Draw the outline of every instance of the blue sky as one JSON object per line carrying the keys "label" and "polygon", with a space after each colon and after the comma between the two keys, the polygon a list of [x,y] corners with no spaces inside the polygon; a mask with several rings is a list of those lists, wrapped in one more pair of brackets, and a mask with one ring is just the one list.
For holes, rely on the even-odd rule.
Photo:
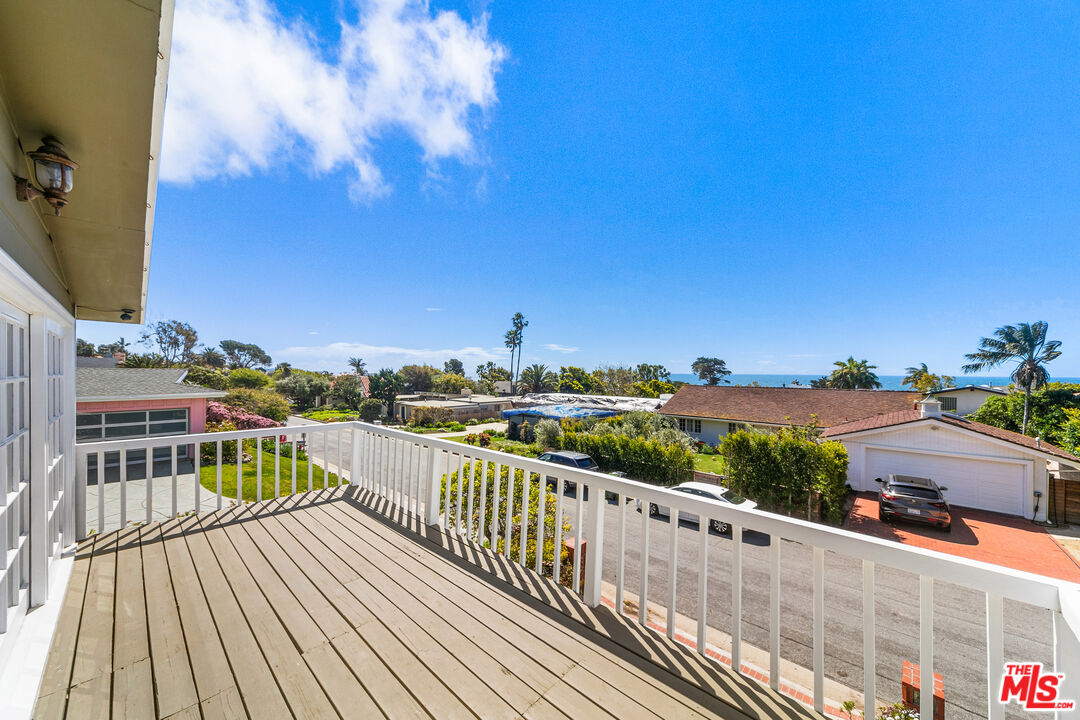
{"label": "blue sky", "polygon": [[[698,355],[721,356],[735,372],[825,373],[836,358],[867,358],[886,375],[923,361],[937,372],[955,373],[980,336],[1007,322],[1046,320],[1065,353],[1050,368],[1056,376],[1080,376],[1080,299],[1071,279],[1080,225],[1080,50],[1077,9],[1065,3],[949,4],[896,8],[879,3],[710,3],[673,1],[650,8],[628,2],[451,4],[178,0],[149,293],[149,318],[187,320],[209,344],[228,337],[258,343],[279,361],[343,371],[347,355],[363,355],[374,367],[462,356],[468,367],[500,354],[503,334],[516,310],[529,319],[523,360],[551,365],[654,362],[683,373]],[[98,342],[135,334],[134,327],[81,322],[79,335]]]}

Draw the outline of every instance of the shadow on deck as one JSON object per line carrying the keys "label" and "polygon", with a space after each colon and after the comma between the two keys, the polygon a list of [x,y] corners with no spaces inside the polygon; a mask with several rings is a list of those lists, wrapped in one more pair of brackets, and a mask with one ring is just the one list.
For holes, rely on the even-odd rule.
{"label": "shadow on deck", "polygon": [[731,671],[605,607],[590,609],[567,589],[457,536],[426,526],[377,497],[351,487],[306,494],[123,530],[89,539],[80,546],[44,676],[35,718],[383,717],[778,718],[797,720],[817,716],[805,707]]}

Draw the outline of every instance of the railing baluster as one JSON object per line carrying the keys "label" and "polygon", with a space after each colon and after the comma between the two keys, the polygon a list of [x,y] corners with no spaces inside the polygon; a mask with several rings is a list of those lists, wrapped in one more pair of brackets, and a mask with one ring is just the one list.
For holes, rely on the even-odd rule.
{"label": "railing baluster", "polygon": [[618,493],[617,498],[619,505],[618,516],[616,565],[615,569],[616,581],[616,595],[615,602],[617,615],[622,616],[624,610],[625,574],[625,546],[626,524],[626,508],[628,497]]}
{"label": "railing baluster", "polygon": [[868,717],[876,717],[876,639],[875,616],[875,565],[873,561],[863,560],[862,564],[863,578],[863,630],[864,714]]}
{"label": "railing baluster", "polygon": [[120,501],[121,507],[120,528],[127,527],[127,450],[123,448],[120,452],[119,480],[120,484]]}
{"label": "railing baluster", "polygon": [[987,651],[988,720],[1001,720],[1004,716],[1004,705],[999,702],[998,687],[995,681],[1004,671],[1003,624],[1003,601],[1001,595],[994,593],[986,593]]}
{"label": "railing baluster", "polygon": [[177,517],[178,513],[178,472],[177,468],[178,458],[178,446],[174,443],[171,447],[171,465],[172,475],[171,498],[171,518]]}
{"label": "railing baluster", "polygon": [[920,718],[933,718],[934,693],[933,633],[933,576],[920,575],[920,654],[919,658],[920,670]]}
{"label": "railing baluster", "polygon": [[[294,495],[299,492],[298,488],[297,467],[299,449],[298,438],[294,435],[291,442],[291,467],[290,490],[290,495]],[[311,459],[309,455],[309,472],[311,465]]]}
{"label": "railing baluster", "polygon": [[485,459],[481,461],[481,483],[479,503],[479,513],[477,533],[477,539],[478,543],[483,544],[486,534],[486,517],[487,503],[486,499],[489,469],[489,461]]}
{"label": "railing baluster", "polygon": [[668,638],[673,639],[675,630],[678,557],[679,510],[672,505],[669,509],[669,549],[668,560],[669,590],[667,607],[666,632]]}
{"label": "railing baluster", "polygon": [[770,618],[769,626],[770,638],[770,686],[775,690],[779,690],[780,664],[780,617],[781,567],[780,563],[782,538],[775,534],[770,536],[770,571],[769,584],[770,608],[769,612]]}
{"label": "railing baluster", "polygon": [[257,502],[263,499],[262,477],[263,475],[262,450],[262,437],[255,437],[256,455],[256,484],[257,488],[256,497]]}
{"label": "railing baluster", "polygon": [[195,481],[194,496],[194,506],[193,510],[196,514],[201,511],[201,491],[202,487],[201,480],[201,443],[194,444],[194,451],[193,464]]}
{"label": "railing baluster", "polygon": [[470,458],[467,463],[465,472],[467,476],[467,505],[466,528],[467,537],[471,540],[473,537],[474,497],[475,493],[474,484],[474,476],[476,459]]}
{"label": "railing baluster", "polygon": [[[307,467],[308,471],[307,482],[307,492],[311,492],[314,488],[315,451],[311,446],[316,434],[312,433],[309,437],[306,432],[304,434],[307,438],[307,449],[308,458]],[[324,484],[325,485],[326,470],[325,461],[325,450],[326,438],[324,432],[321,436],[324,447],[324,458],[323,462]],[[298,491],[294,486],[294,493]]]}
{"label": "railing baluster", "polygon": [[280,439],[277,433],[275,433],[274,438],[275,459],[274,472],[274,495],[275,499],[280,497]]}
{"label": "railing baluster", "polygon": [[148,447],[146,451],[146,524],[152,523],[153,505],[153,447]]}
{"label": "railing baluster", "polygon": [[104,531],[104,476],[105,472],[104,457],[104,453],[96,452],[96,482],[97,486],[98,518],[98,523],[97,532],[100,533]]}
{"label": "railing baluster", "polygon": [[221,440],[216,440],[216,486],[217,510],[221,510],[223,505],[222,496],[222,460],[223,452]]}
{"label": "railing baluster", "polygon": [[557,583],[561,583],[561,559],[564,540],[563,515],[564,481],[561,476],[555,478],[555,491],[556,497],[555,518],[553,532],[553,566],[552,577]]}
{"label": "railing baluster", "polygon": [[581,577],[582,543],[584,537],[583,526],[585,485],[579,480],[575,480],[575,503],[576,507],[574,529],[575,533],[572,588],[575,594],[581,594]]}
{"label": "railing baluster", "polygon": [[732,669],[741,674],[741,625],[742,615],[741,610],[742,588],[742,543],[743,527],[731,523],[732,563],[732,618],[731,653]]}
{"label": "railing baluster", "polygon": [[515,477],[515,469],[513,465],[507,465],[506,504],[506,517],[505,532],[504,555],[509,561],[511,558],[512,523],[513,509],[513,504]]}
{"label": "railing baluster", "polygon": [[336,477],[335,485],[340,485],[343,473],[342,467],[343,463],[343,442],[342,431],[339,427],[337,431],[337,454]]}
{"label": "railing baluster", "polygon": [[500,493],[502,464],[496,462],[494,466],[492,512],[492,516],[489,531],[491,548],[494,552],[498,553],[498,540],[500,532],[500,506],[501,498]]}
{"label": "railing baluster", "polygon": [[243,439],[239,437],[236,441],[236,460],[237,482],[237,500],[238,504],[244,504],[243,493]]}
{"label": "railing baluster", "polygon": [[648,557],[650,521],[649,523],[650,503],[642,497],[641,502],[641,510],[642,526],[640,534],[640,579],[639,616],[639,624],[646,625],[648,614],[647,606],[648,598]]}
{"label": "railing baluster", "polygon": [[519,558],[519,564],[525,567],[527,560],[527,544],[529,533],[529,504],[530,496],[531,474],[528,469],[523,469],[522,488],[522,497],[520,531]]}
{"label": "railing baluster", "polygon": [[824,706],[824,549],[816,546],[813,549],[813,660],[814,681],[813,694],[814,707],[817,712],[823,712]]}
{"label": "railing baluster", "polygon": [[403,438],[397,442],[399,449],[399,464],[400,470],[397,474],[395,495],[397,500],[397,504],[399,508],[404,506],[405,502],[407,473],[406,470],[409,458],[407,452],[408,444]]}
{"label": "railing baluster", "polygon": [[536,572],[543,575],[543,552],[545,529],[544,530],[545,521],[546,489],[546,482],[543,477],[537,474],[538,512],[536,539],[535,568]]}
{"label": "railing baluster", "polygon": [[457,455],[457,475],[455,501],[455,522],[454,526],[455,532],[459,535],[463,535],[464,520],[463,516],[465,508],[464,475],[466,464],[466,459],[463,452]]}
{"label": "railing baluster", "polygon": [[702,656],[706,655],[707,649],[707,622],[708,556],[709,520],[702,515],[699,519],[698,532],[699,539],[698,560],[698,596],[697,641],[697,650]]}

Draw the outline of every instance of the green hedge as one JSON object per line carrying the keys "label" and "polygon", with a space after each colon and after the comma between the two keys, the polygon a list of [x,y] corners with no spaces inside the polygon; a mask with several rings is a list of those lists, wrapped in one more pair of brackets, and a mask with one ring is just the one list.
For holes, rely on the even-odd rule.
{"label": "green hedge", "polygon": [[594,459],[603,471],[621,471],[634,480],[660,485],[673,485],[692,480],[694,469],[693,453],[677,445],[665,445],[651,440],[612,434],[597,435],[574,432],[564,432],[561,439],[561,447],[565,450],[585,453]]}
{"label": "green hedge", "polygon": [[818,441],[813,429],[792,427],[771,433],[742,430],[725,436],[719,448],[726,461],[730,489],[753,500],[763,509],[783,512],[804,511],[815,501],[820,501],[822,514],[831,522],[838,523],[842,520],[842,506],[847,493],[846,474],[848,459],[845,447],[837,441]]}

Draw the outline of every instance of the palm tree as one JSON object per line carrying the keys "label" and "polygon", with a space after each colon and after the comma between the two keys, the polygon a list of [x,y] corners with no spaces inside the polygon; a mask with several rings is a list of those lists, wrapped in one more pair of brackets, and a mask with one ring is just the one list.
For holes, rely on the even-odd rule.
{"label": "palm tree", "polygon": [[534,364],[521,371],[520,380],[520,386],[523,391],[531,393],[536,393],[549,392],[555,388],[557,381],[557,376],[543,364]]}
{"label": "palm tree", "polygon": [[[521,312],[516,312],[512,319],[512,328],[504,335],[504,346],[511,350],[511,366],[510,370],[511,374],[511,394],[515,393],[516,382],[520,369],[521,355],[521,351],[523,343],[523,332],[528,323]],[[514,361],[515,351],[517,354],[517,367],[515,368]]]}
{"label": "palm tree", "polygon": [[951,386],[955,380],[952,376],[944,375],[939,376],[930,372],[926,363],[920,365],[906,368],[905,375],[902,380],[902,384],[924,393],[936,392]]}
{"label": "palm tree", "polygon": [[906,368],[904,376],[902,380],[902,384],[917,389],[924,383],[926,378],[931,374],[926,363],[922,363],[921,366],[915,366]]}
{"label": "palm tree", "polygon": [[366,371],[366,364],[360,357],[350,357],[348,360],[348,364],[353,370],[356,375],[364,375]]}
{"label": "palm tree", "polygon": [[828,387],[838,389],[876,389],[882,387],[878,377],[872,370],[877,366],[870,365],[867,360],[855,361],[852,355],[845,361],[837,361],[833,364],[838,368],[829,376]]}
{"label": "palm tree", "polygon": [[1046,339],[1048,324],[1043,320],[1031,324],[1022,323],[1000,327],[995,330],[992,337],[980,339],[978,351],[964,355],[971,362],[962,367],[963,373],[973,373],[999,366],[1012,361],[1017,363],[1011,377],[1016,385],[1024,389],[1025,397],[1022,431],[1025,435],[1029,416],[1030,393],[1048,382],[1050,376],[1044,365],[1060,356],[1060,341]]}
{"label": "palm tree", "polygon": [[279,362],[274,369],[274,374],[280,374],[280,377],[285,378],[289,377],[292,371],[292,367],[290,363],[286,362]]}

